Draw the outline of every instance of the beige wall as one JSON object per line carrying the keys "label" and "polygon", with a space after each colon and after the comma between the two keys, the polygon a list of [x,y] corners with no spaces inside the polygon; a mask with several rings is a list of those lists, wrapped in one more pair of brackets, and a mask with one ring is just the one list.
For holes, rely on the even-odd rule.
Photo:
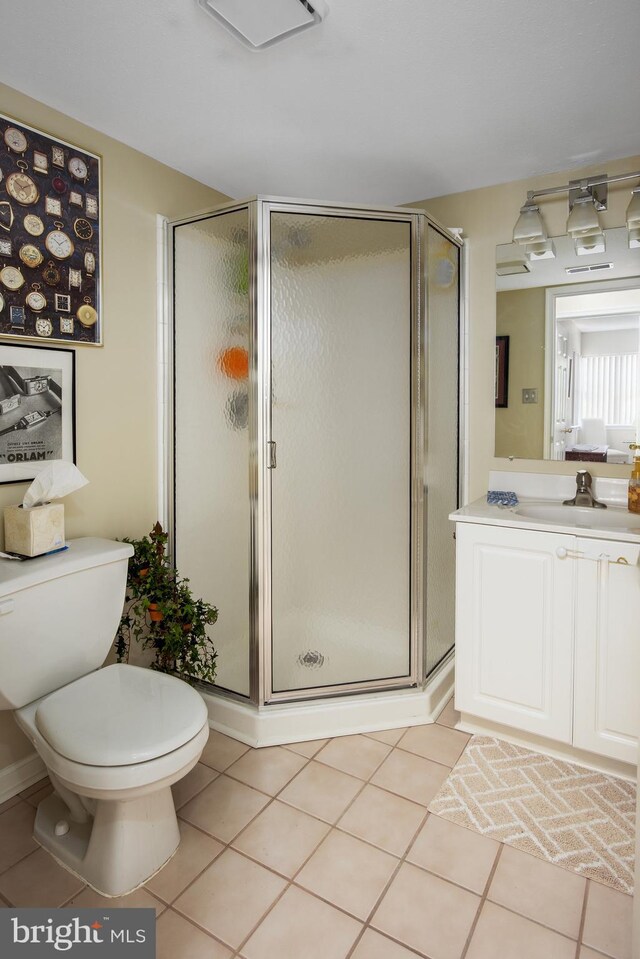
{"label": "beige wall", "polygon": [[[469,495],[472,500],[486,492],[490,469],[568,473],[575,472],[571,463],[528,460],[511,460],[494,458],[494,360],[496,325],[495,245],[511,242],[513,227],[528,190],[566,184],[570,179],[604,172],[610,174],[640,170],[640,156],[624,159],[471,191],[416,202],[408,205],[422,207],[442,223],[451,227],[462,227],[468,241],[470,354]],[[636,180],[610,186],[608,210],[601,215],[604,229],[625,225],[625,209],[630,201],[630,191]],[[550,236],[566,233],[567,195],[541,200],[543,214]],[[628,476],[628,467],[591,463],[593,475]]]}
{"label": "beige wall", "polygon": [[[545,322],[545,288],[531,288],[499,292],[497,296],[496,334],[509,336],[508,407],[495,409],[495,452],[498,457],[542,458],[544,439]],[[538,389],[538,402],[534,404],[523,404],[522,391],[525,387]]]}
{"label": "beige wall", "polygon": [[[91,483],[65,502],[67,536],[97,535],[111,537],[138,536],[148,531],[157,518],[156,407],[156,214],[177,217],[226,201],[227,197],[88,127],[0,84],[0,112],[102,156],[103,302],[104,348],[80,347],[76,351],[77,379],[77,463]],[[10,714],[0,714],[0,770],[32,751],[26,739],[18,731]],[[0,507],[21,501],[26,484],[0,486]]]}

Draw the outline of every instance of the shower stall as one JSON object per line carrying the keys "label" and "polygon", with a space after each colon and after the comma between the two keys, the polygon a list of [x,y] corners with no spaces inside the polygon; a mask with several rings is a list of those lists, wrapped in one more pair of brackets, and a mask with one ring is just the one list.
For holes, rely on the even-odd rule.
{"label": "shower stall", "polygon": [[165,224],[167,319],[164,329],[166,502],[176,564],[198,594],[219,607],[219,620],[211,634],[218,652],[217,686],[202,688],[216,728],[256,745],[428,721],[451,687],[454,622],[454,546],[447,516],[459,503],[459,240],[419,211],[258,197]]}

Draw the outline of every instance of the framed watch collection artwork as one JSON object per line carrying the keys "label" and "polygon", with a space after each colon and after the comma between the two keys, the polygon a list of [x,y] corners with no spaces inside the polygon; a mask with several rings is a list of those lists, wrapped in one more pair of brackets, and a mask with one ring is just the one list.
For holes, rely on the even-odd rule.
{"label": "framed watch collection artwork", "polygon": [[101,297],[101,176],[100,157],[0,114],[0,339],[28,339],[78,345],[102,346]]}

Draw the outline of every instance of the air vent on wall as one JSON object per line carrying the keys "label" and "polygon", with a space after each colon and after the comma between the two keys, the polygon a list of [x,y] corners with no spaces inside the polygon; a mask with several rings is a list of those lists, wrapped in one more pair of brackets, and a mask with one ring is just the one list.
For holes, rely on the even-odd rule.
{"label": "air vent on wall", "polygon": [[324,0],[198,0],[199,5],[219,22],[247,47],[252,50],[261,50],[292,35],[320,23],[328,12]]}
{"label": "air vent on wall", "polygon": [[597,264],[565,268],[565,273],[572,275],[599,272],[613,269],[614,264],[611,262]]}

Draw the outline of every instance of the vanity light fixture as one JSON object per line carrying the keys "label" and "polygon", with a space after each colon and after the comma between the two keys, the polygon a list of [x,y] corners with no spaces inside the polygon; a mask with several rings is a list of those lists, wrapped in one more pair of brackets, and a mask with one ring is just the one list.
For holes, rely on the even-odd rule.
{"label": "vanity light fixture", "polygon": [[626,221],[629,234],[629,248],[640,248],[640,185],[637,185],[632,192],[632,198],[626,212]]}
{"label": "vanity light fixture", "polygon": [[320,24],[329,11],[323,0],[198,0],[199,5],[221,24],[247,48],[253,51],[259,51],[308,28]]}
{"label": "vanity light fixture", "polygon": [[[579,256],[605,252],[606,242],[599,216],[600,211],[607,210],[608,184],[640,177],[640,171],[611,175],[601,174],[577,180],[571,181],[566,185],[535,191],[527,191],[527,198],[513,231],[513,242],[524,245],[526,257],[530,260],[554,257],[553,243],[548,238],[538,203],[538,198],[567,193],[569,201],[569,216],[567,222],[567,233],[573,238],[576,252]],[[626,216],[630,248],[640,247],[640,184],[634,188]]]}

